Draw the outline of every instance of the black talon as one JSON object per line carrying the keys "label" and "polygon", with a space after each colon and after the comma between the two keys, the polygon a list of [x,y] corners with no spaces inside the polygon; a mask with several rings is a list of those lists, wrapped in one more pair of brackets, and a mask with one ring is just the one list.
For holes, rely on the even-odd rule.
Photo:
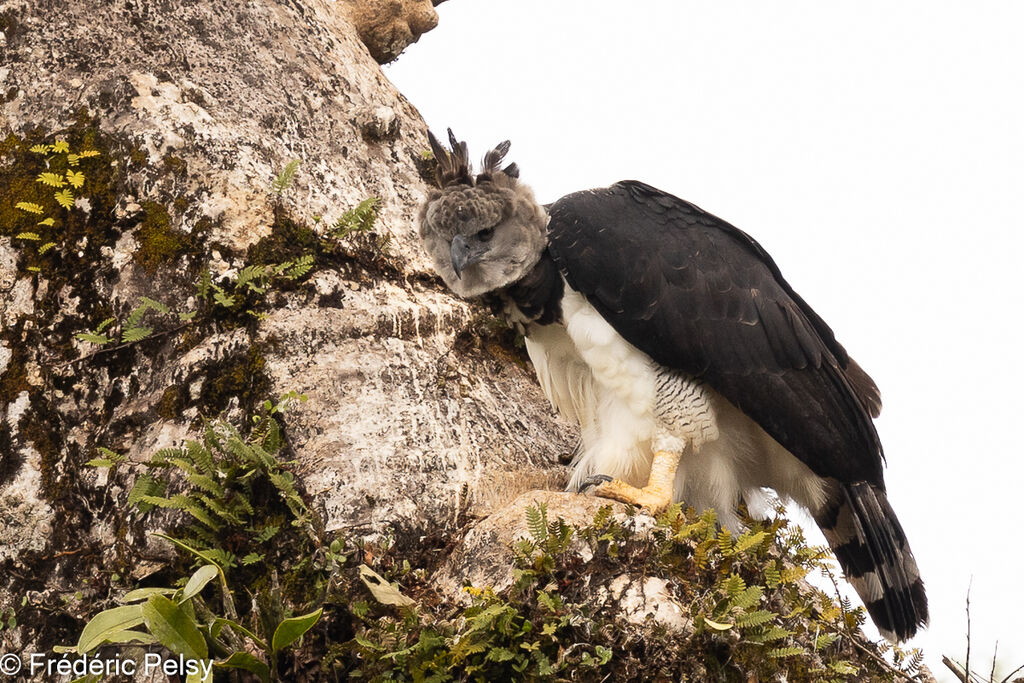
{"label": "black talon", "polygon": [[577,491],[580,493],[586,492],[591,487],[599,486],[600,484],[612,481],[613,477],[601,474],[597,474],[589,477],[582,481]]}

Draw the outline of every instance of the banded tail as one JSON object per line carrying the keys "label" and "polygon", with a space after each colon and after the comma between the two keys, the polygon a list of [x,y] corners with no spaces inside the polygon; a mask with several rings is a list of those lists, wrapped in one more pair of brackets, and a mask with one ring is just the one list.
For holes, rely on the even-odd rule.
{"label": "banded tail", "polygon": [[928,622],[928,609],[924,586],[904,532],[882,489],[865,482],[835,485],[829,500],[814,518],[837,558],[844,573],[863,601],[871,618],[883,636],[893,642],[906,641]]}

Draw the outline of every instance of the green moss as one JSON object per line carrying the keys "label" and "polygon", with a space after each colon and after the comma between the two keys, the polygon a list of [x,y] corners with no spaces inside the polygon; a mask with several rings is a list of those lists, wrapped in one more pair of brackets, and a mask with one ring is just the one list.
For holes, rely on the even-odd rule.
{"label": "green moss", "polygon": [[164,390],[157,407],[157,414],[162,418],[168,420],[173,420],[180,417],[181,413],[185,406],[185,402],[181,387],[173,385]]}
{"label": "green moss", "polygon": [[282,208],[278,207],[274,209],[274,218],[271,228],[271,233],[250,247],[247,252],[247,262],[255,264],[267,264],[278,263],[294,259],[308,253],[319,254],[322,246],[321,240],[311,228],[295,221]]}
{"label": "green moss", "polygon": [[135,255],[138,263],[150,273],[154,273],[158,267],[171,261],[185,249],[186,242],[182,235],[173,229],[168,211],[162,204],[152,201],[146,201],[141,204],[144,214],[136,236],[140,245]]}
{"label": "green moss", "polygon": [[136,166],[146,166],[149,162],[149,156],[146,151],[138,147],[133,147],[129,150],[128,157],[132,164]]}
{"label": "green moss", "polygon": [[175,175],[183,176],[187,175],[188,171],[187,163],[182,158],[171,155],[164,156],[163,162],[164,170],[169,173]]}
{"label": "green moss", "polygon": [[244,411],[253,412],[254,407],[272,393],[271,381],[266,373],[266,361],[258,346],[252,346],[245,353],[223,360],[217,374],[209,378],[203,383],[199,399],[200,412],[211,415],[219,413],[226,409],[230,400],[235,397]]}

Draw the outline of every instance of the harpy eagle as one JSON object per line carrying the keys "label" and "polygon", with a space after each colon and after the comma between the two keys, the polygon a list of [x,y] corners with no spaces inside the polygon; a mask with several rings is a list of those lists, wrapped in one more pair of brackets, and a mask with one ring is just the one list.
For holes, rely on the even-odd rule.
{"label": "harpy eagle", "polygon": [[432,191],[419,211],[420,235],[439,275],[457,295],[467,298],[485,296],[500,304],[509,320],[521,327],[542,389],[558,411],[581,426],[581,447],[573,463],[570,491],[594,486],[594,494],[660,511],[676,500],[699,509],[714,507],[725,526],[737,526],[736,507],[769,488],[809,510],[881,633],[891,640],[907,640],[929,619],[924,586],[903,530],[887,499],[882,471],[883,451],[872,420],[881,410],[880,394],[874,382],[836,340],[831,329],[789,285],[770,256],[745,232],[687,202],[636,180],[570,194],[547,206],[538,205],[514,164],[500,168],[510,143],[506,140],[485,155],[481,174],[473,176],[466,147],[449,132],[450,151],[430,133],[439,189]]}

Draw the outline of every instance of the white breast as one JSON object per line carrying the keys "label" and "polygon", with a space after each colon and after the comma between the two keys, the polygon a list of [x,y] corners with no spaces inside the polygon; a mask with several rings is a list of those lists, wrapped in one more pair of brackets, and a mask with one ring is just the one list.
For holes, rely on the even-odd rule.
{"label": "white breast", "polygon": [[742,496],[755,497],[761,487],[774,487],[781,496],[793,498],[814,510],[821,498],[821,480],[752,421],[707,385],[658,366],[652,359],[621,337],[590,303],[566,284],[562,307],[563,324],[531,325],[525,342],[545,395],[562,415],[580,424],[582,443],[568,487],[575,491],[584,480],[595,474],[609,475],[641,488],[647,481],[654,448],[681,452],[674,497],[698,508],[715,507],[726,526],[738,525],[733,511]]}

